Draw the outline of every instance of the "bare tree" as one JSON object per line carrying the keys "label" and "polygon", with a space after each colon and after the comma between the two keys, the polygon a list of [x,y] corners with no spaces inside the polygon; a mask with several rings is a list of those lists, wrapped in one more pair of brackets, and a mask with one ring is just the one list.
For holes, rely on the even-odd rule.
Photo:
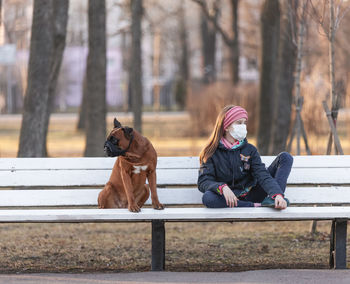
{"label": "bare tree", "polygon": [[131,17],[132,21],[131,28],[132,41],[131,48],[130,76],[129,76],[131,92],[131,106],[133,111],[134,121],[134,128],[138,131],[142,133],[142,108],[143,104],[142,91],[142,52],[141,48],[142,36],[142,21],[143,9],[142,0],[131,0]]}
{"label": "bare tree", "polygon": [[276,75],[277,78],[275,88],[275,101],[274,116],[272,128],[272,140],[270,144],[270,149],[269,154],[277,154],[285,150],[290,127],[293,96],[294,76],[297,54],[297,46],[295,41],[297,29],[296,21],[296,17],[298,6],[298,0],[290,0],[286,1],[283,1],[282,8],[281,24],[278,59],[277,66],[278,69]]}
{"label": "bare tree", "polygon": [[[335,65],[335,37],[341,21],[344,17],[346,13],[350,10],[350,5],[344,10],[342,12],[342,5],[344,1],[340,0],[336,5],[335,0],[329,0],[328,6],[329,10],[329,18],[327,22],[326,11],[327,1],[323,1],[323,12],[319,13],[318,9],[316,9],[311,0],[310,1],[312,10],[311,15],[316,22],[320,25],[329,42],[329,64],[330,84],[331,88],[330,92],[331,100],[331,112],[330,114],[332,118],[329,122],[331,129],[329,136],[327,151],[327,154],[330,154],[334,137],[336,141],[338,140],[336,130],[336,126],[338,111],[340,104],[341,99],[336,92]],[[340,143],[335,143],[336,153],[342,153],[342,151]],[[328,116],[327,106],[324,101],[323,105]]]}
{"label": "bare tree", "polygon": [[230,3],[231,7],[232,31],[232,36],[229,36],[225,30],[221,26],[218,21],[218,16],[215,7],[219,5],[220,1],[214,1],[213,12],[212,14],[207,5],[206,0],[192,0],[195,2],[201,7],[203,13],[208,19],[212,24],[215,29],[219,32],[222,37],[224,42],[230,50],[230,55],[231,75],[233,84],[237,84],[240,80],[239,73],[239,59],[240,55],[239,46],[239,35],[238,14],[239,0],[231,0]]}
{"label": "bare tree", "polygon": [[287,151],[291,151],[291,146],[296,133],[297,137],[297,149],[296,154],[300,156],[300,139],[302,134],[304,140],[306,151],[311,156],[311,152],[308,145],[307,136],[304,128],[304,124],[301,116],[301,112],[303,104],[303,96],[301,96],[301,85],[300,81],[301,77],[303,56],[304,56],[304,52],[303,48],[304,44],[305,31],[307,22],[307,9],[309,0],[303,0],[303,4],[301,6],[301,16],[300,14],[297,42],[297,55],[295,77],[295,94],[294,101],[296,112],[294,125],[292,130],[290,139],[287,147]]}
{"label": "bare tree", "polygon": [[24,104],[24,108],[20,136],[18,157],[41,157],[45,155],[45,121],[47,114],[48,103],[53,49],[54,43],[52,33],[53,0],[34,0],[33,17],[31,38],[30,53],[28,71],[28,81]]}
{"label": "bare tree", "polygon": [[273,120],[275,85],[275,81],[277,68],[277,60],[280,28],[280,9],[279,2],[275,0],[266,0],[262,6],[261,17],[262,50],[261,54],[260,73],[260,92],[258,138],[257,142],[260,153],[264,155],[268,153],[268,148],[270,143],[271,133],[271,124]]}
{"label": "bare tree", "polygon": [[179,78],[177,82],[176,89],[176,101],[180,108],[184,109],[186,104],[187,90],[188,83],[190,71],[189,70],[189,54],[188,39],[186,21],[185,9],[184,5],[184,0],[182,0],[180,4],[178,19],[179,23],[180,31],[180,40],[181,52],[179,66]]}
{"label": "bare tree", "polygon": [[52,60],[52,64],[50,72],[49,93],[47,110],[45,120],[44,134],[45,144],[46,149],[45,152],[47,157],[47,136],[50,117],[53,110],[56,95],[57,83],[59,73],[61,66],[64,51],[66,42],[66,37],[68,17],[69,0],[62,0],[60,1],[53,1],[53,19],[52,33],[54,45],[53,56]]}
{"label": "bare tree", "polygon": [[203,9],[200,15],[201,19],[201,35],[202,45],[203,67],[203,79],[204,83],[210,83],[216,80],[216,65],[215,61],[216,47],[216,31],[214,22],[217,23],[219,14],[219,7],[220,1],[215,1],[213,4],[213,9],[214,13],[213,17],[213,21],[209,21]]}
{"label": "bare tree", "polygon": [[103,146],[106,135],[106,13],[105,0],[89,0],[88,15],[89,45],[89,51],[87,61],[86,77],[87,99],[86,141],[85,156],[103,156]]}

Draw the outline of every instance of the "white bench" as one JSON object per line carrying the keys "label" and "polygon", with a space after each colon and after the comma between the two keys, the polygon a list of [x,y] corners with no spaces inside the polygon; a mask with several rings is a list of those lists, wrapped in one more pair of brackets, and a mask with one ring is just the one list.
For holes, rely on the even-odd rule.
{"label": "white bench", "polygon": [[[281,211],[269,208],[242,208],[210,209],[200,206],[202,194],[198,190],[196,186],[199,164],[198,157],[162,157],[158,159],[157,174],[159,200],[168,207],[160,211],[144,207],[140,213],[132,213],[125,209],[97,209],[97,195],[109,178],[115,158],[0,158],[0,223],[49,223],[53,222],[66,223],[97,222],[152,222],[152,270],[165,270],[165,233],[164,222],[182,222],[271,221],[310,220],[332,220],[332,231],[330,249],[330,266],[336,268],[346,268],[346,251],[347,221],[350,217],[350,194],[350,156],[294,156],[294,164],[288,183],[286,194],[293,206]],[[262,157],[264,162],[269,165],[274,157]],[[179,209],[171,205],[183,205]],[[318,207],[310,205],[323,205]]]}

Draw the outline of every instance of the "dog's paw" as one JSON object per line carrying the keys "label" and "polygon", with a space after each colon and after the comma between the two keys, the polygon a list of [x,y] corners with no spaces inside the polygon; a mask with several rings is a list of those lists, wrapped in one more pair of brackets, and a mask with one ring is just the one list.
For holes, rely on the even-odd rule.
{"label": "dog's paw", "polygon": [[140,207],[136,204],[132,205],[130,205],[128,206],[128,210],[132,212],[137,213],[141,211]]}
{"label": "dog's paw", "polygon": [[164,205],[158,202],[159,203],[153,204],[152,203],[153,208],[157,210],[163,210],[164,209]]}

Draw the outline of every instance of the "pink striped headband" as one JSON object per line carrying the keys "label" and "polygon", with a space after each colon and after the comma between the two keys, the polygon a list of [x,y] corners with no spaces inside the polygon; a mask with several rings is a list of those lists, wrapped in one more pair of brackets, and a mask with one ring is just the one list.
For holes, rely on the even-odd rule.
{"label": "pink striped headband", "polygon": [[246,118],[244,119],[248,120],[248,115],[247,111],[243,108],[239,106],[234,106],[226,112],[225,117],[223,124],[224,130],[226,130],[233,122],[242,118]]}

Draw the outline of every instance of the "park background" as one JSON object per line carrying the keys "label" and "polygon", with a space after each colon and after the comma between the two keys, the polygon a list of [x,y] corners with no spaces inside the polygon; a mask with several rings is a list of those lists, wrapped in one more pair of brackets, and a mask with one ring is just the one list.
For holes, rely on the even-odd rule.
{"label": "park background", "polygon": [[[185,0],[178,1],[164,0],[0,0],[1,13],[0,32],[0,157],[60,157],[103,156],[103,144],[115,116],[125,125],[133,127],[149,138],[160,156],[197,156],[213,128],[218,111],[227,104],[239,104],[249,111],[248,140],[264,155],[274,155],[286,149],[294,130],[303,128],[297,114],[299,108],[311,154],[326,155],[330,128],[322,102],[326,101],[336,127],[344,154],[349,154],[350,113],[348,92],[350,63],[349,49],[350,25],[349,1],[303,0],[220,0],[215,1]],[[309,222],[190,224],[167,223],[167,269],[181,271],[232,271],[267,268],[327,268],[329,246],[329,222],[319,222],[317,232],[310,233]],[[150,227],[146,224],[82,224],[78,225],[52,224],[2,225],[2,243],[0,248],[1,272],[68,271],[131,271],[150,270]],[[296,130],[290,153],[307,155],[302,138],[298,149]]]}

